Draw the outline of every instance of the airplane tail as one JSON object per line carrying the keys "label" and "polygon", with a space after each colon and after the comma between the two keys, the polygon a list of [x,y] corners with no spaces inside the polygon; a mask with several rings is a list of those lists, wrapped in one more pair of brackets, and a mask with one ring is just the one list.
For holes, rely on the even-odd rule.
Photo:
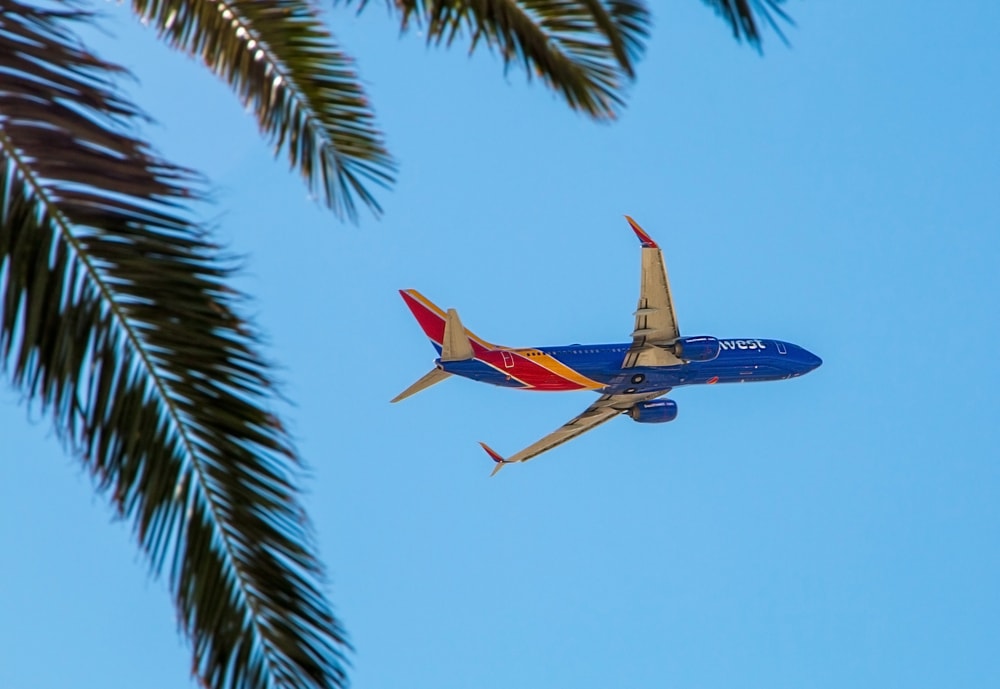
{"label": "airplane tail", "polygon": [[[447,313],[417,291],[413,289],[399,290],[406,304],[413,314],[421,328],[444,358],[443,350],[446,339],[445,335],[446,325],[452,317],[454,310],[450,309]],[[473,356],[480,351],[495,350],[496,346],[478,337],[470,331],[462,326],[455,312],[452,332],[452,336],[458,340],[462,339],[457,334],[462,333],[471,346]],[[469,356],[450,360],[460,360]]]}
{"label": "airplane tail", "polygon": [[[475,358],[477,348],[488,349],[494,348],[464,328],[455,309],[449,309],[446,313],[415,290],[400,290],[407,305],[413,313],[421,327],[439,352],[442,362],[463,361]],[[450,377],[450,373],[436,367],[390,401],[393,403],[398,402]]]}

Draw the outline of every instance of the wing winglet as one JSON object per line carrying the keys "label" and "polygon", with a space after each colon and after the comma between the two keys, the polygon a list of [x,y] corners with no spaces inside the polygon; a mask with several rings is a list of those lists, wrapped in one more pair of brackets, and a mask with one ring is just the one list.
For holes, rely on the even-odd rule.
{"label": "wing winglet", "polygon": [[657,243],[638,225],[634,219],[627,215],[625,217],[628,222],[640,241],[643,248],[652,248],[654,249],[659,248]]}
{"label": "wing winglet", "polygon": [[497,474],[503,466],[510,463],[509,461],[504,458],[485,443],[480,441],[479,443],[486,452],[496,464],[495,467],[491,473],[491,477]]}

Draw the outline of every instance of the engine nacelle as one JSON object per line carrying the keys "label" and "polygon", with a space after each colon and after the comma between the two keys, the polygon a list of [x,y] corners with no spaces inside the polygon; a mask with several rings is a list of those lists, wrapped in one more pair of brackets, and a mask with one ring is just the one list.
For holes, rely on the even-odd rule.
{"label": "engine nacelle", "polygon": [[666,399],[643,402],[634,405],[628,412],[632,419],[640,423],[663,423],[671,421],[677,417],[678,411],[677,403],[672,400]]}
{"label": "engine nacelle", "polygon": [[677,358],[687,361],[711,361],[718,357],[720,350],[720,343],[717,338],[709,336],[681,337],[670,347]]}

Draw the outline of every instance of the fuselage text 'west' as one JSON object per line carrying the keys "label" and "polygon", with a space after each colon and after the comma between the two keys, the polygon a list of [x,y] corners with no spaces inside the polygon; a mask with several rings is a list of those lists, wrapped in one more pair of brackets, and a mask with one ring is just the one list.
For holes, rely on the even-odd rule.
{"label": "fuselage text 'west'", "polygon": [[720,348],[723,350],[731,350],[735,349],[746,350],[754,350],[758,349],[763,350],[767,348],[764,342],[758,339],[752,340],[720,340]]}

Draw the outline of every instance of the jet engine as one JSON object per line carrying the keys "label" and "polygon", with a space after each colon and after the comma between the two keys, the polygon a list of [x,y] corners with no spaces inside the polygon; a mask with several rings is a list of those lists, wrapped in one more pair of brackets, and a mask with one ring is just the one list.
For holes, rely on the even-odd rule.
{"label": "jet engine", "polygon": [[674,355],[681,360],[690,361],[710,361],[718,357],[720,350],[720,344],[717,338],[709,336],[681,337],[669,347]]}
{"label": "jet engine", "polygon": [[641,402],[633,406],[628,412],[632,419],[640,423],[663,423],[671,421],[677,417],[678,411],[678,407],[676,402],[668,399]]}

